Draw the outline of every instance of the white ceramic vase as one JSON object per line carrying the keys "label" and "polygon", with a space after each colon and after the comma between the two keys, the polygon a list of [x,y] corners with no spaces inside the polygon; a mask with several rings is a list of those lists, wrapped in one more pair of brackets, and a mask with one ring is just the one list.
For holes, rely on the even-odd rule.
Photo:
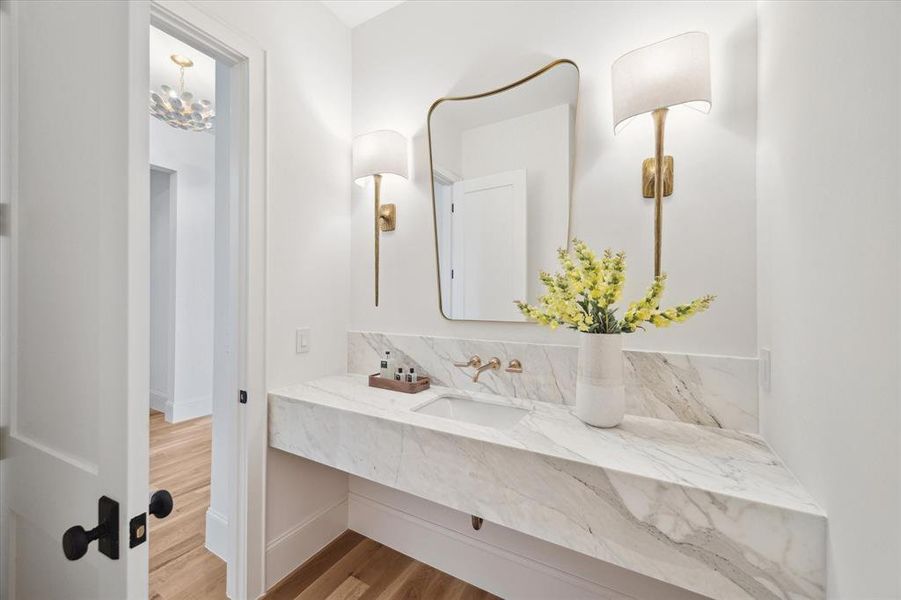
{"label": "white ceramic vase", "polygon": [[587,424],[598,427],[615,427],[621,423],[625,414],[624,361],[621,334],[595,334],[581,333],[578,361],[575,415]]}

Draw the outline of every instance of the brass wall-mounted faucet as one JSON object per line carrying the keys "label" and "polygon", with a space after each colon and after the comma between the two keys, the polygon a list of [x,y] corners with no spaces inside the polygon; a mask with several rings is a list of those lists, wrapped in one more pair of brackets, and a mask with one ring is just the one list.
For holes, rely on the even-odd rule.
{"label": "brass wall-mounted faucet", "polygon": [[[500,358],[494,357],[487,363],[483,364],[481,358],[477,355],[473,355],[467,362],[453,362],[454,366],[463,368],[468,367],[472,367],[476,370],[472,377],[472,381],[477,383],[481,374],[487,370],[499,370],[501,366]],[[523,373],[522,363],[517,359],[512,359],[505,369],[506,372],[513,373]]]}
{"label": "brass wall-mounted faucet", "polygon": [[479,378],[482,373],[487,370],[496,370],[500,369],[501,363],[500,359],[496,357],[492,357],[486,364],[477,367],[476,371],[473,376],[472,381],[476,384],[479,380]]}

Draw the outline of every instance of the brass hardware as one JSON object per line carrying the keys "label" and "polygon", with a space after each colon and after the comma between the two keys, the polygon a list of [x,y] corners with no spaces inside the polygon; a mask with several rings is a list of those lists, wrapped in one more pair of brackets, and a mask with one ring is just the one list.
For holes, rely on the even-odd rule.
{"label": "brass hardware", "polygon": [[481,358],[477,355],[473,355],[467,362],[453,362],[454,366],[463,368],[468,367],[479,368],[482,364]]}
{"label": "brass hardware", "polygon": [[471,515],[471,525],[473,529],[477,531],[480,530],[484,522],[483,518],[475,516],[476,515]]}
{"label": "brass hardware", "polygon": [[379,307],[379,279],[380,257],[380,200],[381,174],[373,175],[374,181],[375,214],[374,229],[374,290],[375,306]]}
{"label": "brass hardware", "polygon": [[379,307],[379,283],[380,261],[380,233],[383,231],[394,231],[396,227],[396,208],[395,204],[389,204],[381,205],[380,194],[382,177],[381,173],[373,175],[374,181],[374,196],[375,200],[374,227],[374,286],[375,306]]}
{"label": "brass hardware", "polygon": [[475,372],[472,379],[473,383],[478,383],[480,375],[487,370],[497,370],[501,367],[501,362],[499,358],[493,357],[485,364],[478,367]]}
{"label": "brass hardware", "polygon": [[[666,117],[668,112],[666,107],[652,111],[655,133],[655,152],[654,163],[655,171],[653,181],[653,195],[655,204],[654,213],[654,277],[661,275],[662,218],[662,201],[664,194],[665,173],[667,164],[664,158],[664,130]],[[672,166],[670,163],[669,168],[670,178],[672,178]]]}
{"label": "brass hardware", "polygon": [[[655,175],[656,171],[656,162],[655,158],[648,158],[643,161],[642,166],[642,189],[644,198],[654,198]],[[673,194],[673,157],[668,155],[664,157],[664,187],[663,196],[667,197]]]}
{"label": "brass hardware", "polygon": [[[438,223],[434,202],[435,196],[434,165],[432,141],[431,116],[435,109],[441,104],[446,102],[472,100],[490,96],[504,92],[530,81],[559,65],[571,65],[579,73],[579,67],[575,62],[569,59],[557,59],[534,72],[510,84],[487,92],[463,96],[451,96],[439,98],[431,105],[427,114],[427,137],[429,156],[430,187],[433,201],[433,221],[436,275],[439,292],[438,296],[439,312],[445,320],[452,320],[445,314],[442,302],[440,267],[438,253],[439,246],[438,239]],[[570,216],[567,227],[567,244],[569,244],[572,237],[571,233],[572,221],[572,202],[570,202]]]}
{"label": "brass hardware", "polygon": [[381,232],[388,232],[396,230],[396,205],[394,203],[381,205],[379,215],[379,224]]}
{"label": "brass hardware", "polygon": [[521,361],[517,359],[511,359],[509,363],[505,370],[506,372],[511,373],[522,373],[523,369]]}
{"label": "brass hardware", "polygon": [[170,55],[170,60],[177,65],[182,68],[191,68],[194,64],[190,58],[177,54]]}

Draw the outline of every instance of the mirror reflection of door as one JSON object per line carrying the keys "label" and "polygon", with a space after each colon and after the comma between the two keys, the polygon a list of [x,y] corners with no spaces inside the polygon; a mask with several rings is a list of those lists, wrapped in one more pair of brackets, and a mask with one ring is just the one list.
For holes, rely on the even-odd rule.
{"label": "mirror reflection of door", "polygon": [[451,316],[456,319],[523,320],[511,298],[525,298],[527,293],[527,177],[524,169],[460,181],[454,184],[451,226],[451,262],[450,266]]}
{"label": "mirror reflection of door", "polygon": [[429,127],[441,309],[445,317],[452,319],[505,321],[525,321],[512,302],[519,299],[534,303],[543,291],[537,273],[554,269],[557,248],[567,245],[574,145],[574,123],[578,90],[578,68],[570,61],[557,61],[507,90],[465,97],[441,99],[433,105],[429,118]]}

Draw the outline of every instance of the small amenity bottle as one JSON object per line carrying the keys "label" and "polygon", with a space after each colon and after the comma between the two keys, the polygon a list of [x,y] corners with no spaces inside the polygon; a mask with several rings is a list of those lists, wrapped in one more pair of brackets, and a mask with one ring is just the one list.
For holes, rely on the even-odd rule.
{"label": "small amenity bottle", "polygon": [[413,383],[417,382],[418,378],[414,368],[411,367],[408,372],[406,376],[406,382],[409,383]]}
{"label": "small amenity bottle", "polygon": [[386,351],[385,356],[381,359],[380,366],[380,377],[387,379],[391,378],[394,370],[393,366],[393,362],[390,356],[390,351]]}
{"label": "small amenity bottle", "polygon": [[394,379],[397,381],[403,381],[404,379],[403,369],[402,367],[398,367],[395,374]]}

